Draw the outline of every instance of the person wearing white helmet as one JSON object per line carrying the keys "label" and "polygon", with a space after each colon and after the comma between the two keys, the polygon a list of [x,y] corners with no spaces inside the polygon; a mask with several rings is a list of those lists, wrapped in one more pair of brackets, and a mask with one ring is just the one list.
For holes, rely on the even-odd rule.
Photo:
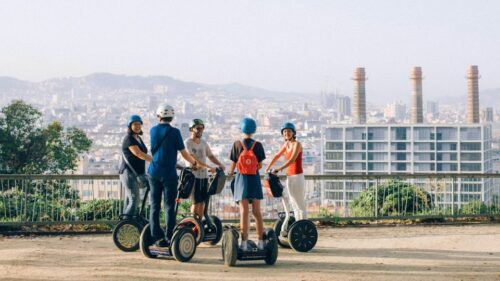
{"label": "person wearing white helmet", "polygon": [[[159,123],[150,129],[152,161],[148,169],[149,179],[151,189],[150,198],[151,209],[150,216],[151,235],[157,246],[162,247],[168,247],[171,239],[176,221],[175,212],[174,208],[177,189],[178,177],[176,170],[177,157],[177,153],[180,152],[182,157],[194,167],[198,167],[198,163],[185,148],[180,130],[170,125],[175,116],[175,111],[170,105],[164,104],[160,104],[156,112]],[[160,216],[162,193],[166,214],[166,228],[165,237],[162,237],[159,218]]]}

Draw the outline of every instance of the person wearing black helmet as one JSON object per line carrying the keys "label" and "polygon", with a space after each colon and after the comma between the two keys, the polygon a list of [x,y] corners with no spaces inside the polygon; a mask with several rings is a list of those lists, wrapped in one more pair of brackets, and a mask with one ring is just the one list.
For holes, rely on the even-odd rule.
{"label": "person wearing black helmet", "polygon": [[273,166],[281,156],[285,155],[285,163],[271,171],[274,173],[278,173],[283,170],[287,169],[286,173],[287,177],[287,194],[290,199],[297,220],[306,219],[307,217],[304,186],[305,184],[305,179],[303,174],[302,161],[302,144],[296,140],[296,129],[294,124],[290,122],[285,122],[281,128],[281,133],[285,141],[284,144],[280,150],[272,159],[266,168],[266,172],[270,172]]}
{"label": "person wearing black helmet", "polygon": [[129,119],[127,129],[127,133],[122,142],[121,155],[122,159],[119,171],[121,183],[124,188],[125,192],[123,215],[125,217],[129,217],[135,215],[137,210],[137,205],[139,194],[139,186],[144,186],[148,184],[145,173],[145,161],[151,161],[152,157],[147,154],[148,150],[141,138],[143,121],[139,115],[132,115]]}
{"label": "person wearing black helmet", "polygon": [[[213,163],[218,166],[221,170],[225,170],[225,166],[215,157],[206,141],[202,138],[205,127],[204,123],[202,119],[194,119],[190,122],[189,129],[191,133],[189,138],[184,141],[185,146],[188,152],[200,163],[206,163],[207,158]],[[208,197],[208,173],[206,169],[192,169],[195,176],[195,183],[191,197],[192,205],[191,212],[203,218],[204,208],[204,204]],[[207,166],[205,167],[213,173],[217,172],[214,168]]]}

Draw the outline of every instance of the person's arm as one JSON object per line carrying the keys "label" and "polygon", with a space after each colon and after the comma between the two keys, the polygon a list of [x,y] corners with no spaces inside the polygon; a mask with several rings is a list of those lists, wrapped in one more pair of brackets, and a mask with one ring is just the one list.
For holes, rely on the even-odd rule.
{"label": "person's arm", "polygon": [[284,153],[286,150],[286,143],[280,150],[279,152],[275,154],[271,161],[268,165],[266,169],[266,172],[268,172],[272,169],[271,168],[276,162]]}
{"label": "person's arm", "polygon": [[216,165],[223,171],[225,170],[225,166],[214,156],[210,148],[207,143],[206,148],[206,154],[209,160]]}
{"label": "person's arm", "polygon": [[181,156],[192,165],[196,167],[198,163],[197,162],[195,158],[185,149],[181,149],[180,152]]}
{"label": "person's arm", "polygon": [[230,169],[229,167],[228,175],[233,175],[234,173],[234,171],[236,167],[236,163],[235,162],[231,162]]}
{"label": "person's arm", "polygon": [[146,161],[151,162],[152,160],[152,156],[145,153],[140,149],[138,145],[133,145],[128,147],[132,154],[138,158],[139,158]]}
{"label": "person's arm", "polygon": [[302,148],[301,144],[298,142],[296,142],[293,147],[292,150],[292,157],[281,166],[275,170],[278,172],[286,168],[295,161],[298,155]]}
{"label": "person's arm", "polygon": [[194,158],[195,159],[197,163],[196,168],[200,169],[201,168],[205,168],[209,170],[210,172],[215,173],[216,169],[212,167],[196,158],[195,155],[191,154],[190,154],[192,158]]}

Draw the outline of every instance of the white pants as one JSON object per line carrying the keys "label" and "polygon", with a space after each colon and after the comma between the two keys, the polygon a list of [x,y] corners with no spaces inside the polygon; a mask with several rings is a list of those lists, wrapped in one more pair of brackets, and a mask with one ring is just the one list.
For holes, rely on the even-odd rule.
{"label": "white pants", "polygon": [[303,174],[297,174],[299,175],[287,176],[286,187],[287,193],[282,197],[282,201],[285,209],[286,217],[282,226],[282,231],[286,231],[288,227],[289,215],[290,211],[288,207],[288,202],[290,203],[295,216],[296,220],[307,219],[307,213],[305,197],[305,178]]}

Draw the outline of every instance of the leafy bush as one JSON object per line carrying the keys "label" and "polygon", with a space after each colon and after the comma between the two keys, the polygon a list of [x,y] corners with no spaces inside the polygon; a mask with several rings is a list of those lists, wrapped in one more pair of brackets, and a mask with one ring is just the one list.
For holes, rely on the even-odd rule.
{"label": "leafy bush", "polygon": [[122,212],[122,208],[123,204],[122,200],[114,199],[94,199],[80,204],[79,208],[77,210],[77,216],[78,220],[86,221],[91,220],[118,220],[119,216]]}
{"label": "leafy bush", "polygon": [[477,201],[472,201],[466,204],[461,206],[460,211],[459,209],[460,214],[469,215],[492,214],[499,213],[500,210],[499,210],[498,206],[494,204],[488,205],[483,202],[476,200]]}
{"label": "leafy bush", "polygon": [[355,216],[376,216],[375,209],[377,211],[378,216],[393,216],[415,214],[427,211],[432,208],[432,204],[431,195],[423,189],[405,182],[395,181],[390,181],[376,187],[375,185],[370,187],[359,195],[350,206],[351,214]]}
{"label": "leafy bush", "polygon": [[0,220],[5,221],[57,221],[70,219],[73,213],[69,205],[63,200],[53,200],[53,198],[49,196],[43,196],[41,192],[27,193],[16,188],[12,189],[0,192],[0,198],[3,198],[0,202]]}

